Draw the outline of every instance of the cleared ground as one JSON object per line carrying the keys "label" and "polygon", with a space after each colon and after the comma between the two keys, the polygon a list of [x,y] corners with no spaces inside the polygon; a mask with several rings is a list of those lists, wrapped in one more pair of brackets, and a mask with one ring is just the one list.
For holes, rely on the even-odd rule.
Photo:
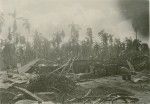
{"label": "cleared ground", "polygon": [[[120,76],[112,76],[108,77],[105,77],[97,79],[93,79],[95,80],[79,83],[83,88],[92,89],[92,95],[95,96],[99,96],[104,97],[109,94],[111,93],[122,92],[131,94],[132,96],[138,98],[139,100],[139,102],[135,104],[150,104],[150,84],[149,82],[139,83],[127,82],[122,80]],[[121,101],[119,101],[118,104],[121,104]],[[114,103],[117,104],[117,103],[118,102]]]}

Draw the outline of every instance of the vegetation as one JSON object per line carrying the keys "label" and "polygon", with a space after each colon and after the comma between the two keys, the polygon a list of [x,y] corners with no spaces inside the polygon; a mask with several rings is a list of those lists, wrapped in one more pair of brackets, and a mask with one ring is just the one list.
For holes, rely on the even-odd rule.
{"label": "vegetation", "polygon": [[[66,62],[69,58],[74,57],[78,57],[79,60],[98,60],[104,63],[105,65],[108,61],[110,65],[111,63],[112,65],[112,59],[119,67],[119,65],[126,66],[126,62],[127,60],[131,62],[135,67],[137,70],[141,70],[139,66],[140,65],[146,69],[148,69],[149,59],[149,49],[148,44],[144,43],[143,43],[137,39],[126,38],[123,42],[119,38],[114,38],[112,34],[108,33],[104,30],[102,30],[97,34],[99,38],[99,42],[94,42],[93,37],[92,28],[87,28],[87,33],[85,39],[81,41],[79,41],[79,31],[80,29],[78,25],[74,24],[70,24],[69,27],[71,30],[71,35],[70,40],[64,43],[63,40],[65,36],[65,33],[63,29],[61,31],[57,31],[53,33],[51,39],[48,39],[42,36],[42,34],[37,31],[34,32],[33,37],[33,42],[29,42],[27,38],[21,34],[20,35],[17,31],[17,21],[18,21],[15,11],[12,15],[14,18],[13,26],[8,29],[8,38],[4,40],[1,41],[1,47],[4,47],[1,52],[3,59],[4,65],[4,69],[12,69],[17,67],[17,63],[21,63],[19,64],[23,65],[27,64],[30,61],[36,58],[39,58],[57,62],[61,64],[62,63]],[[31,28],[30,30],[31,26],[28,19],[24,19],[20,18],[23,20],[23,26],[25,29],[27,34],[30,34]],[[3,23],[4,25],[3,16],[4,15],[1,15],[1,27]],[[136,60],[139,58],[141,60]]]}
{"label": "vegetation", "polygon": [[[130,76],[136,74],[144,76],[138,71],[143,71],[150,72],[149,67],[150,62],[149,59],[149,47],[147,43],[143,43],[137,39],[125,38],[124,42],[118,38],[114,38],[112,34],[109,33],[104,30],[100,30],[97,34],[99,41],[97,42],[93,40],[94,35],[91,27],[87,28],[86,35],[85,39],[79,41],[80,30],[81,28],[76,24],[70,24],[68,28],[70,28],[70,38],[68,41],[64,42],[66,35],[63,29],[55,32],[51,34],[51,39],[43,37],[41,33],[37,29],[32,35],[32,41],[33,42],[29,41],[28,35],[31,35],[31,25],[28,19],[20,18],[17,17],[16,12],[9,15],[13,17],[13,26],[8,28],[8,32],[7,39],[1,39],[0,48],[0,55],[4,64],[4,72],[5,78],[1,74],[1,83],[6,86],[1,86],[2,94],[6,98],[0,98],[1,102],[15,102],[23,100],[23,99],[36,100],[40,103],[49,100],[47,101],[61,102],[62,104],[74,102],[86,102],[97,101],[93,104],[100,102],[113,101],[122,100],[127,103],[129,99],[132,102],[138,102],[139,99],[127,95],[124,93],[139,93],[135,88],[146,89],[148,85],[145,85],[149,82],[137,85],[139,84],[136,82],[145,81],[149,81],[149,77],[146,77],[146,72],[144,78],[131,79],[133,78]],[[18,32],[18,20],[22,20],[22,26],[25,31],[27,36],[26,36]],[[4,20],[3,14],[0,14],[0,35],[2,32],[2,28],[5,23]],[[32,69],[25,73],[20,73],[19,69]],[[21,66],[25,65],[25,67],[22,67],[17,70],[19,73],[15,73],[14,69]],[[43,92],[44,93],[40,99],[37,95]],[[128,81],[125,83],[122,81],[119,76],[122,75],[122,79]],[[8,98],[12,94],[12,98],[7,99],[6,95],[8,91]],[[100,79],[92,79],[102,77],[104,76],[109,76]],[[3,87],[7,86],[6,92]],[[86,64],[80,66],[79,63]],[[77,70],[73,70],[75,65]],[[134,90],[129,87],[135,87]],[[89,91],[85,94],[86,89]],[[118,74],[118,76],[110,76]],[[46,93],[50,93],[50,96],[46,94]],[[44,62],[41,65],[40,61]],[[4,84],[9,83],[8,86]],[[36,58],[39,61],[35,61]],[[49,62],[52,62],[51,66]],[[13,70],[13,73],[9,72]],[[72,71],[73,73],[68,73]],[[144,96],[141,94],[142,98]],[[128,87],[126,91],[126,87]]]}

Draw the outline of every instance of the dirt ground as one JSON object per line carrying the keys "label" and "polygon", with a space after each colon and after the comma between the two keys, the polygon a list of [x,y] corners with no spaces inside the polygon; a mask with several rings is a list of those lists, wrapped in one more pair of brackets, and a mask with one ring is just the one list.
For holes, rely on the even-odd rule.
{"label": "dirt ground", "polygon": [[[90,89],[91,91],[91,92],[89,96],[96,96],[100,98],[104,98],[109,94],[118,92],[123,93],[127,93],[131,96],[135,98],[137,98],[140,100],[136,103],[126,103],[129,104],[150,104],[150,82],[146,82],[134,83],[130,81],[126,81],[122,80],[121,76],[108,76],[110,77],[106,77],[95,79],[90,80],[90,81],[76,83],[79,85],[76,89],[71,95],[72,95],[71,98],[66,98],[69,99],[76,98],[80,98],[84,96]],[[116,101],[112,104],[126,104],[122,101]],[[1,82],[0,87],[2,88],[4,88],[9,87],[4,84],[3,86]],[[71,102],[70,104],[74,103],[78,104],[82,104],[84,103],[80,103],[80,101],[76,102]],[[106,102],[104,103],[100,103],[103,104],[111,104],[110,102]],[[9,100],[10,96],[6,99],[6,102]],[[93,102],[89,102],[86,104],[93,104]],[[1,95],[0,99],[1,99],[5,100],[2,98],[1,97],[5,95]],[[93,101],[97,100],[95,99],[91,100]],[[82,100],[81,102],[83,102]],[[4,103],[6,104],[8,103]]]}
{"label": "dirt ground", "polygon": [[[105,77],[97,79],[93,79],[95,80],[79,83],[78,84],[85,88],[90,89],[92,89],[93,93],[93,96],[101,96],[103,97],[109,94],[110,93],[121,92],[125,92],[129,93],[134,97],[138,98],[139,100],[139,102],[137,103],[131,103],[134,104],[150,104],[150,83],[136,83],[123,81],[121,78],[121,76],[112,76],[108,77]],[[125,104],[121,102],[122,101],[118,101],[113,104]],[[110,102],[105,103],[107,104]]]}

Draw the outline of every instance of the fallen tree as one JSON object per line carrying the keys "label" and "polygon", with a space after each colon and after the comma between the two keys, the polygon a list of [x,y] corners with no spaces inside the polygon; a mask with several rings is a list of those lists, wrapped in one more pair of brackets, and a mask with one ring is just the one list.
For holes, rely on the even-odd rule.
{"label": "fallen tree", "polygon": [[31,92],[23,88],[15,86],[12,86],[15,88],[19,90],[25,94],[29,95],[30,97],[34,99],[40,103],[44,102],[43,101],[43,100]]}

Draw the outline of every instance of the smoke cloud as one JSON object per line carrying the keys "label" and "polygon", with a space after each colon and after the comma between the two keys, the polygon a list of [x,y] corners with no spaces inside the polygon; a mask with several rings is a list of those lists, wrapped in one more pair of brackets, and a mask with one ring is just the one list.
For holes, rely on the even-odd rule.
{"label": "smoke cloud", "polygon": [[135,32],[136,33],[137,33],[139,38],[141,38],[145,40],[146,38],[146,41],[149,37],[149,1],[147,0],[119,0],[118,2],[120,10],[121,10],[122,16],[126,19],[130,20],[133,28]]}

